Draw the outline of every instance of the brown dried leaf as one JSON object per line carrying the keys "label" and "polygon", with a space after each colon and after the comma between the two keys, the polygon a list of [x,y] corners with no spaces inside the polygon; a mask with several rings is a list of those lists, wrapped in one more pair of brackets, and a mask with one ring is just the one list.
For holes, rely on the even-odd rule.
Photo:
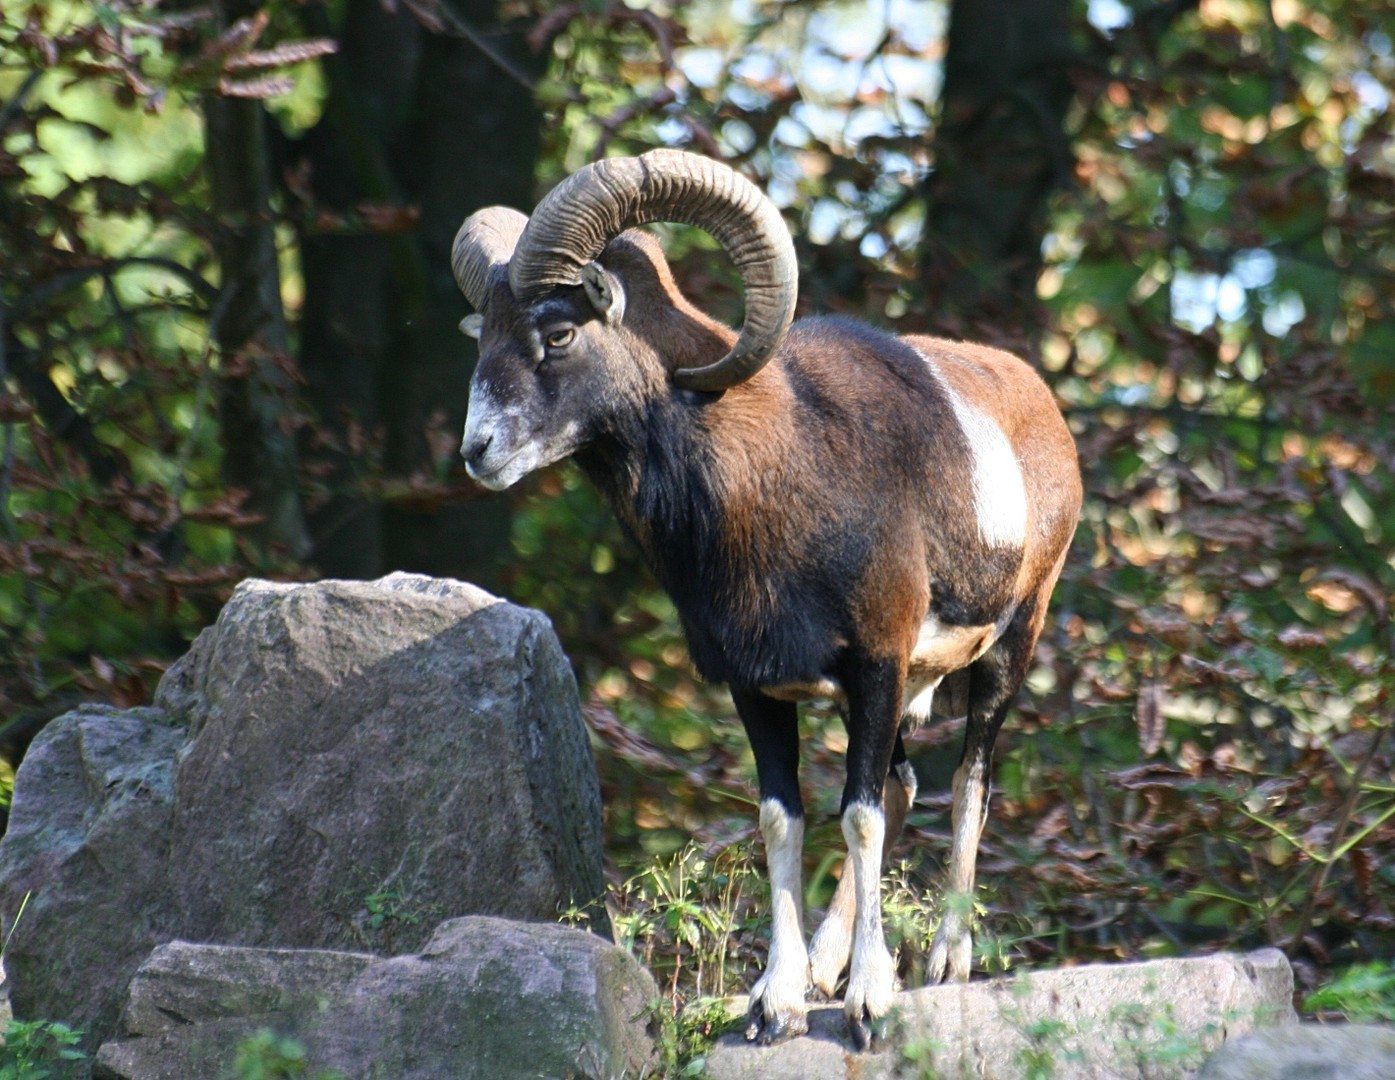
{"label": "brown dried leaf", "polygon": [[1316,583],[1308,588],[1308,595],[1332,610],[1342,612],[1348,611],[1355,607],[1357,602],[1364,604],[1377,621],[1383,622],[1387,618],[1388,608],[1385,596],[1379,586],[1364,575],[1347,569],[1334,567],[1322,571],[1318,574]]}
{"label": "brown dried leaf", "polygon": [[1059,805],[1040,819],[1033,831],[1033,837],[1041,840],[1060,837],[1066,830],[1070,822],[1064,805]]}
{"label": "brown dried leaf", "polygon": [[1280,644],[1290,648],[1310,649],[1324,648],[1329,644],[1326,636],[1320,632],[1298,626],[1289,626],[1280,631],[1276,638]]}
{"label": "brown dried leaf", "polygon": [[1194,644],[1197,636],[1197,628],[1195,622],[1180,610],[1172,607],[1160,609],[1147,609],[1138,613],[1137,620],[1142,629],[1177,649],[1185,649]]}
{"label": "brown dried leaf", "polygon": [[408,231],[415,227],[420,215],[419,206],[399,206],[361,203],[356,206],[356,211],[370,230],[379,234],[390,234]]}
{"label": "brown dried leaf", "polygon": [[198,66],[251,49],[265,30],[270,20],[270,11],[266,8],[261,8],[254,15],[240,20],[235,23],[217,39],[208,44],[195,62]]}
{"label": "brown dried leaf", "polygon": [[224,64],[224,70],[229,71],[292,65],[337,52],[337,42],[327,37],[286,42],[267,50],[252,51],[233,56]]}
{"label": "brown dried leaf", "polygon": [[1373,878],[1374,860],[1372,854],[1367,848],[1357,847],[1348,852],[1348,856],[1353,872],[1353,879],[1357,894],[1363,904],[1370,905],[1371,901],[1371,887]]}
{"label": "brown dried leaf", "polygon": [[1143,685],[1139,692],[1135,709],[1135,718],[1138,730],[1140,750],[1145,757],[1151,757],[1161,748],[1166,727],[1166,722],[1162,712],[1163,689],[1160,683],[1150,680]]}
{"label": "brown dried leaf", "polygon": [[220,78],[216,92],[226,97],[263,100],[272,97],[290,93],[294,87],[294,81],[288,76],[271,76],[248,80],[233,80],[226,78]]}
{"label": "brown dried leaf", "polygon": [[1169,765],[1158,763],[1137,766],[1111,773],[1110,778],[1114,785],[1124,790],[1137,790],[1155,787],[1174,788],[1190,784],[1193,778],[1187,773]]}
{"label": "brown dried leaf", "polygon": [[103,658],[93,653],[89,658],[92,671],[100,682],[107,684],[113,683],[115,678],[115,671],[111,664]]}
{"label": "brown dried leaf", "polygon": [[1051,865],[1041,864],[1033,867],[1033,875],[1041,880],[1086,891],[1098,888],[1100,882],[1073,864],[1063,861],[1059,861]]}

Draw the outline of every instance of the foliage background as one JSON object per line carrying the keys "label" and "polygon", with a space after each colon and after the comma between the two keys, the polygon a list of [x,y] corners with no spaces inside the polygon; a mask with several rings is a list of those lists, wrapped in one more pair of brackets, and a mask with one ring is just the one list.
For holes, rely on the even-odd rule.
{"label": "foliage background", "polygon": [[[549,184],[594,157],[674,144],[725,158],[761,183],[787,214],[800,248],[802,311],[845,311],[889,328],[979,338],[1031,357],[1058,393],[1080,447],[1089,501],[1017,719],[1005,730],[981,867],[984,968],[1274,944],[1289,950],[1307,987],[1354,959],[1392,956],[1395,814],[1390,727],[1395,455],[1395,148],[1391,4],[1316,0],[1031,0],[637,4],[459,0],[225,0],[197,7],[138,0],[5,0],[0,53],[0,746],[11,771],[40,725],[81,699],[136,705],[243,576],[369,576],[400,568],[473,578],[551,615],[576,666],[604,783],[618,925],[682,998],[739,986],[762,942],[751,867],[753,772],[727,698],[690,674],[672,611],[574,469],[553,469],[499,498],[474,491],[455,456],[471,357],[446,256],[456,223],[480,204],[530,206]],[[891,903],[906,975],[937,912],[925,897],[946,841],[957,728],[923,731],[912,750],[923,784]],[[826,903],[835,876],[841,725],[811,709],[806,746],[809,905]],[[739,317],[739,284],[706,237],[670,229],[666,243],[684,287],[715,315]]]}

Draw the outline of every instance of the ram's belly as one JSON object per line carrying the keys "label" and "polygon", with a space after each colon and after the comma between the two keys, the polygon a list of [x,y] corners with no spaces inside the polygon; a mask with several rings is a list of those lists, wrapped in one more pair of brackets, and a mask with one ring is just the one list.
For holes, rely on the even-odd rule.
{"label": "ram's belly", "polygon": [[984,654],[997,637],[998,629],[995,623],[972,626],[945,625],[932,614],[922,624],[908,662],[908,679],[922,681],[935,680],[967,666]]}
{"label": "ram's belly", "polygon": [[[966,708],[967,678],[955,676],[984,654],[998,637],[997,625],[967,626],[944,625],[932,615],[923,622],[909,659],[902,714],[917,724],[930,716],[933,702],[935,713],[944,716],[961,716]],[[762,687],[762,693],[779,700],[795,701],[830,699],[841,704],[846,699],[843,689],[836,679],[825,677],[820,679]]]}

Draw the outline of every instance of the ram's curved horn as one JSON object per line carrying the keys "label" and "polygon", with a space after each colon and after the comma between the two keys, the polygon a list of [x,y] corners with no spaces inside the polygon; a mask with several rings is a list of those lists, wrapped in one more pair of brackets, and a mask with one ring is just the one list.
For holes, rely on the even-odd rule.
{"label": "ram's curved horn", "polygon": [[509,282],[516,297],[524,301],[554,286],[581,284],[583,267],[599,256],[609,241],[625,229],[652,222],[671,221],[692,225],[710,233],[721,243],[741,273],[745,287],[746,313],[741,335],[729,354],[714,364],[675,371],[675,380],[684,388],[719,391],[750,378],[770,359],[791,323],[797,291],[797,264],[789,232],[778,210],[759,189],[725,165],[701,156],[674,150],[655,150],[636,158],[607,159],[585,167],[563,181],[535,209],[509,263]]}
{"label": "ram's curved horn", "polygon": [[452,267],[456,281],[469,302],[477,311],[481,309],[487,296],[491,277],[497,267],[508,266],[519,238],[528,222],[527,216],[516,210],[498,205],[477,211],[465,220],[457,232],[452,249]]}

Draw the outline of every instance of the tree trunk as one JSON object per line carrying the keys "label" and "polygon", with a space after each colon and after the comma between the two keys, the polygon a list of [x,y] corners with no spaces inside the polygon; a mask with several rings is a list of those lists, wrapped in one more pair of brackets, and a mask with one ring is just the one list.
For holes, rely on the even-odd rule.
{"label": "tree trunk", "polygon": [[[310,166],[311,184],[319,207],[348,213],[363,202],[416,206],[420,215],[411,231],[393,234],[322,233],[305,237],[303,254],[306,294],[300,358],[317,410],[339,443],[317,453],[333,495],[311,516],[315,564],[326,574],[367,578],[395,568],[488,580],[490,563],[508,540],[508,504],[498,496],[434,505],[377,499],[358,482],[383,469],[391,477],[440,476],[452,467],[464,416],[473,346],[456,328],[468,309],[453,280],[449,255],[455,229],[467,214],[484,205],[504,203],[530,209],[541,119],[531,93],[468,40],[423,30],[401,4],[389,12],[379,0],[348,0],[339,34],[340,52],[327,62],[331,89],[325,115],[298,149]],[[455,14],[525,72],[539,73],[544,59],[529,55],[521,34],[497,25],[493,0],[453,4]],[[381,469],[370,465],[356,433],[383,435]],[[434,448],[427,437],[428,427],[446,434]]]}
{"label": "tree trunk", "polygon": [[1074,92],[1066,71],[1072,58],[1068,0],[957,0],[951,10],[940,121],[934,135],[934,164],[922,187],[927,206],[927,234],[921,269],[930,307],[947,331],[988,340],[1024,341],[1035,327],[1035,294],[1049,194],[1071,176],[1072,154],[1063,123]]}
{"label": "tree trunk", "polygon": [[[265,518],[253,532],[263,549],[278,548],[297,560],[309,555],[310,539],[301,502],[297,448],[285,418],[284,399],[290,381],[279,361],[290,354],[281,294],[274,228],[270,214],[271,170],[263,107],[259,101],[228,98],[209,93],[203,101],[212,207],[219,224],[216,245],[222,282],[210,330],[222,353],[224,369],[218,395],[224,454],[224,476],[228,485],[249,492],[247,507]],[[253,6],[234,2],[221,6],[224,26],[251,12]]]}

